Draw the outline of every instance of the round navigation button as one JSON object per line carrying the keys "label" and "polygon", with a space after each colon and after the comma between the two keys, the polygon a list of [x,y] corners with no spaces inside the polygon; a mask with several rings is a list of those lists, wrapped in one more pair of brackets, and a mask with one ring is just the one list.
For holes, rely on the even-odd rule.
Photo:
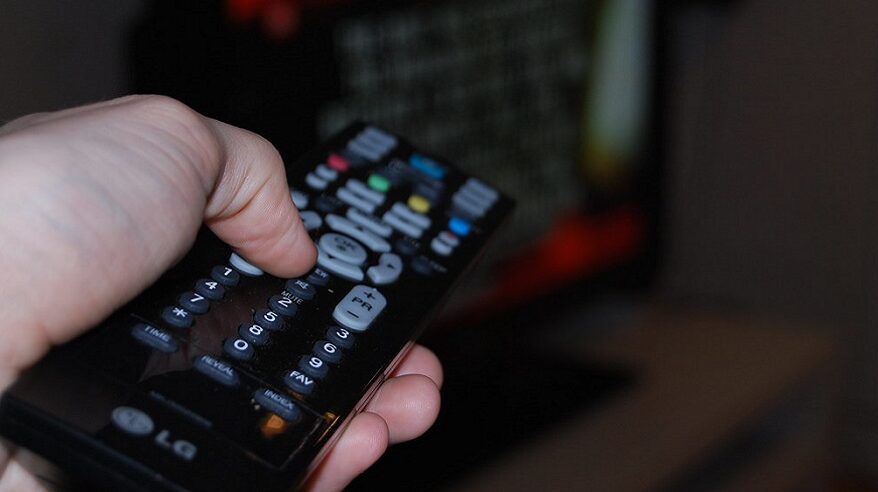
{"label": "round navigation button", "polygon": [[122,431],[135,436],[145,436],[151,434],[154,429],[154,424],[151,418],[147,414],[136,408],[124,406],[120,406],[115,408],[112,412],[111,417],[113,424]]}
{"label": "round navigation button", "polygon": [[334,233],[328,233],[320,237],[319,245],[324,252],[337,259],[355,265],[361,265],[366,261],[368,254],[366,250],[355,240],[342,234]]}

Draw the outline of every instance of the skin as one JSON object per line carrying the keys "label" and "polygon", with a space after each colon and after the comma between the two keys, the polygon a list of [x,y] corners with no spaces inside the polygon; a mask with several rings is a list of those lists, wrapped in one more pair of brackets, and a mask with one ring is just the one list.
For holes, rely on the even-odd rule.
{"label": "skin", "polygon": [[[24,117],[0,127],[0,267],[0,319],[4,319],[4,336],[0,346],[0,390],[54,346],[79,335],[139,293],[182,257],[191,245],[202,221],[246,259],[275,276],[294,277],[309,271],[317,255],[290,199],[281,159],[272,145],[257,135],[202,116],[176,100],[160,96],[131,96],[87,106]],[[438,415],[442,369],[432,352],[417,345],[376,395],[365,412],[356,417],[308,482],[307,491],[338,491],[377,460],[390,444],[415,438],[428,429]],[[4,442],[0,451],[0,491],[34,491],[45,490],[25,466],[27,453]]]}

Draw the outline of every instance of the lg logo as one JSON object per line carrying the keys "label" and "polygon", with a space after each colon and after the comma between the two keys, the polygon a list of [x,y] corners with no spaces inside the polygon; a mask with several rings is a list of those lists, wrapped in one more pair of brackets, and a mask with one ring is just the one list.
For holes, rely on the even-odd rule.
{"label": "lg logo", "polygon": [[[153,421],[147,414],[136,408],[122,406],[114,409],[111,415],[112,423],[122,431],[134,436],[144,437],[152,434],[155,428]],[[180,439],[173,439],[170,430],[164,429],[155,435],[154,442],[157,446],[166,450],[179,458],[191,462],[197,454],[197,447],[191,442]]]}

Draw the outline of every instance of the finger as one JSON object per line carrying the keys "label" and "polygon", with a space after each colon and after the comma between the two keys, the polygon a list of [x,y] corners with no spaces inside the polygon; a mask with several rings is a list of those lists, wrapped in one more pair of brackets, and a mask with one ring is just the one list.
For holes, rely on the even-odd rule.
{"label": "finger", "polygon": [[443,383],[443,372],[441,364],[437,356],[429,349],[421,345],[415,344],[399,365],[392,373],[391,376],[400,376],[408,374],[422,374],[430,378],[438,388],[441,388]]}
{"label": "finger", "polygon": [[422,374],[409,374],[388,379],[382,386],[367,407],[367,411],[380,415],[386,421],[389,431],[389,439],[391,444],[407,441],[415,438],[427,431],[437,418],[440,408],[440,396],[438,388],[430,378]]}
{"label": "finger", "polygon": [[218,137],[225,154],[224,165],[218,181],[211,194],[205,212],[206,223],[228,244],[250,261],[282,277],[298,276],[314,265],[316,250],[301,221],[291,199],[282,161],[277,151],[268,141],[250,132],[213,120],[208,120]]}
{"label": "finger", "polygon": [[377,461],[387,448],[388,444],[388,427],[384,420],[376,414],[365,412],[354,417],[339,439],[309,479],[304,489],[313,492],[328,492],[340,491],[356,477]]}

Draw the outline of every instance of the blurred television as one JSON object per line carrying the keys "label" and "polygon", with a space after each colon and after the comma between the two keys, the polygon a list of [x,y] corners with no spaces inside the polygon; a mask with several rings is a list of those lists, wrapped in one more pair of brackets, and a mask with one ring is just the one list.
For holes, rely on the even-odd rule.
{"label": "blurred television", "polygon": [[153,0],[132,34],[132,87],[139,92],[163,93],[179,98],[205,114],[260,133],[274,143],[289,162],[352,119],[372,120],[499,186],[518,200],[517,212],[476,269],[459,288],[446,313],[451,319],[474,319],[530,303],[562,289],[578,289],[609,272],[621,272],[625,287],[647,287],[656,264],[660,155],[657,61],[660,53],[659,4],[646,0],[479,0],[390,1],[368,0],[220,0],[193,2]]}

